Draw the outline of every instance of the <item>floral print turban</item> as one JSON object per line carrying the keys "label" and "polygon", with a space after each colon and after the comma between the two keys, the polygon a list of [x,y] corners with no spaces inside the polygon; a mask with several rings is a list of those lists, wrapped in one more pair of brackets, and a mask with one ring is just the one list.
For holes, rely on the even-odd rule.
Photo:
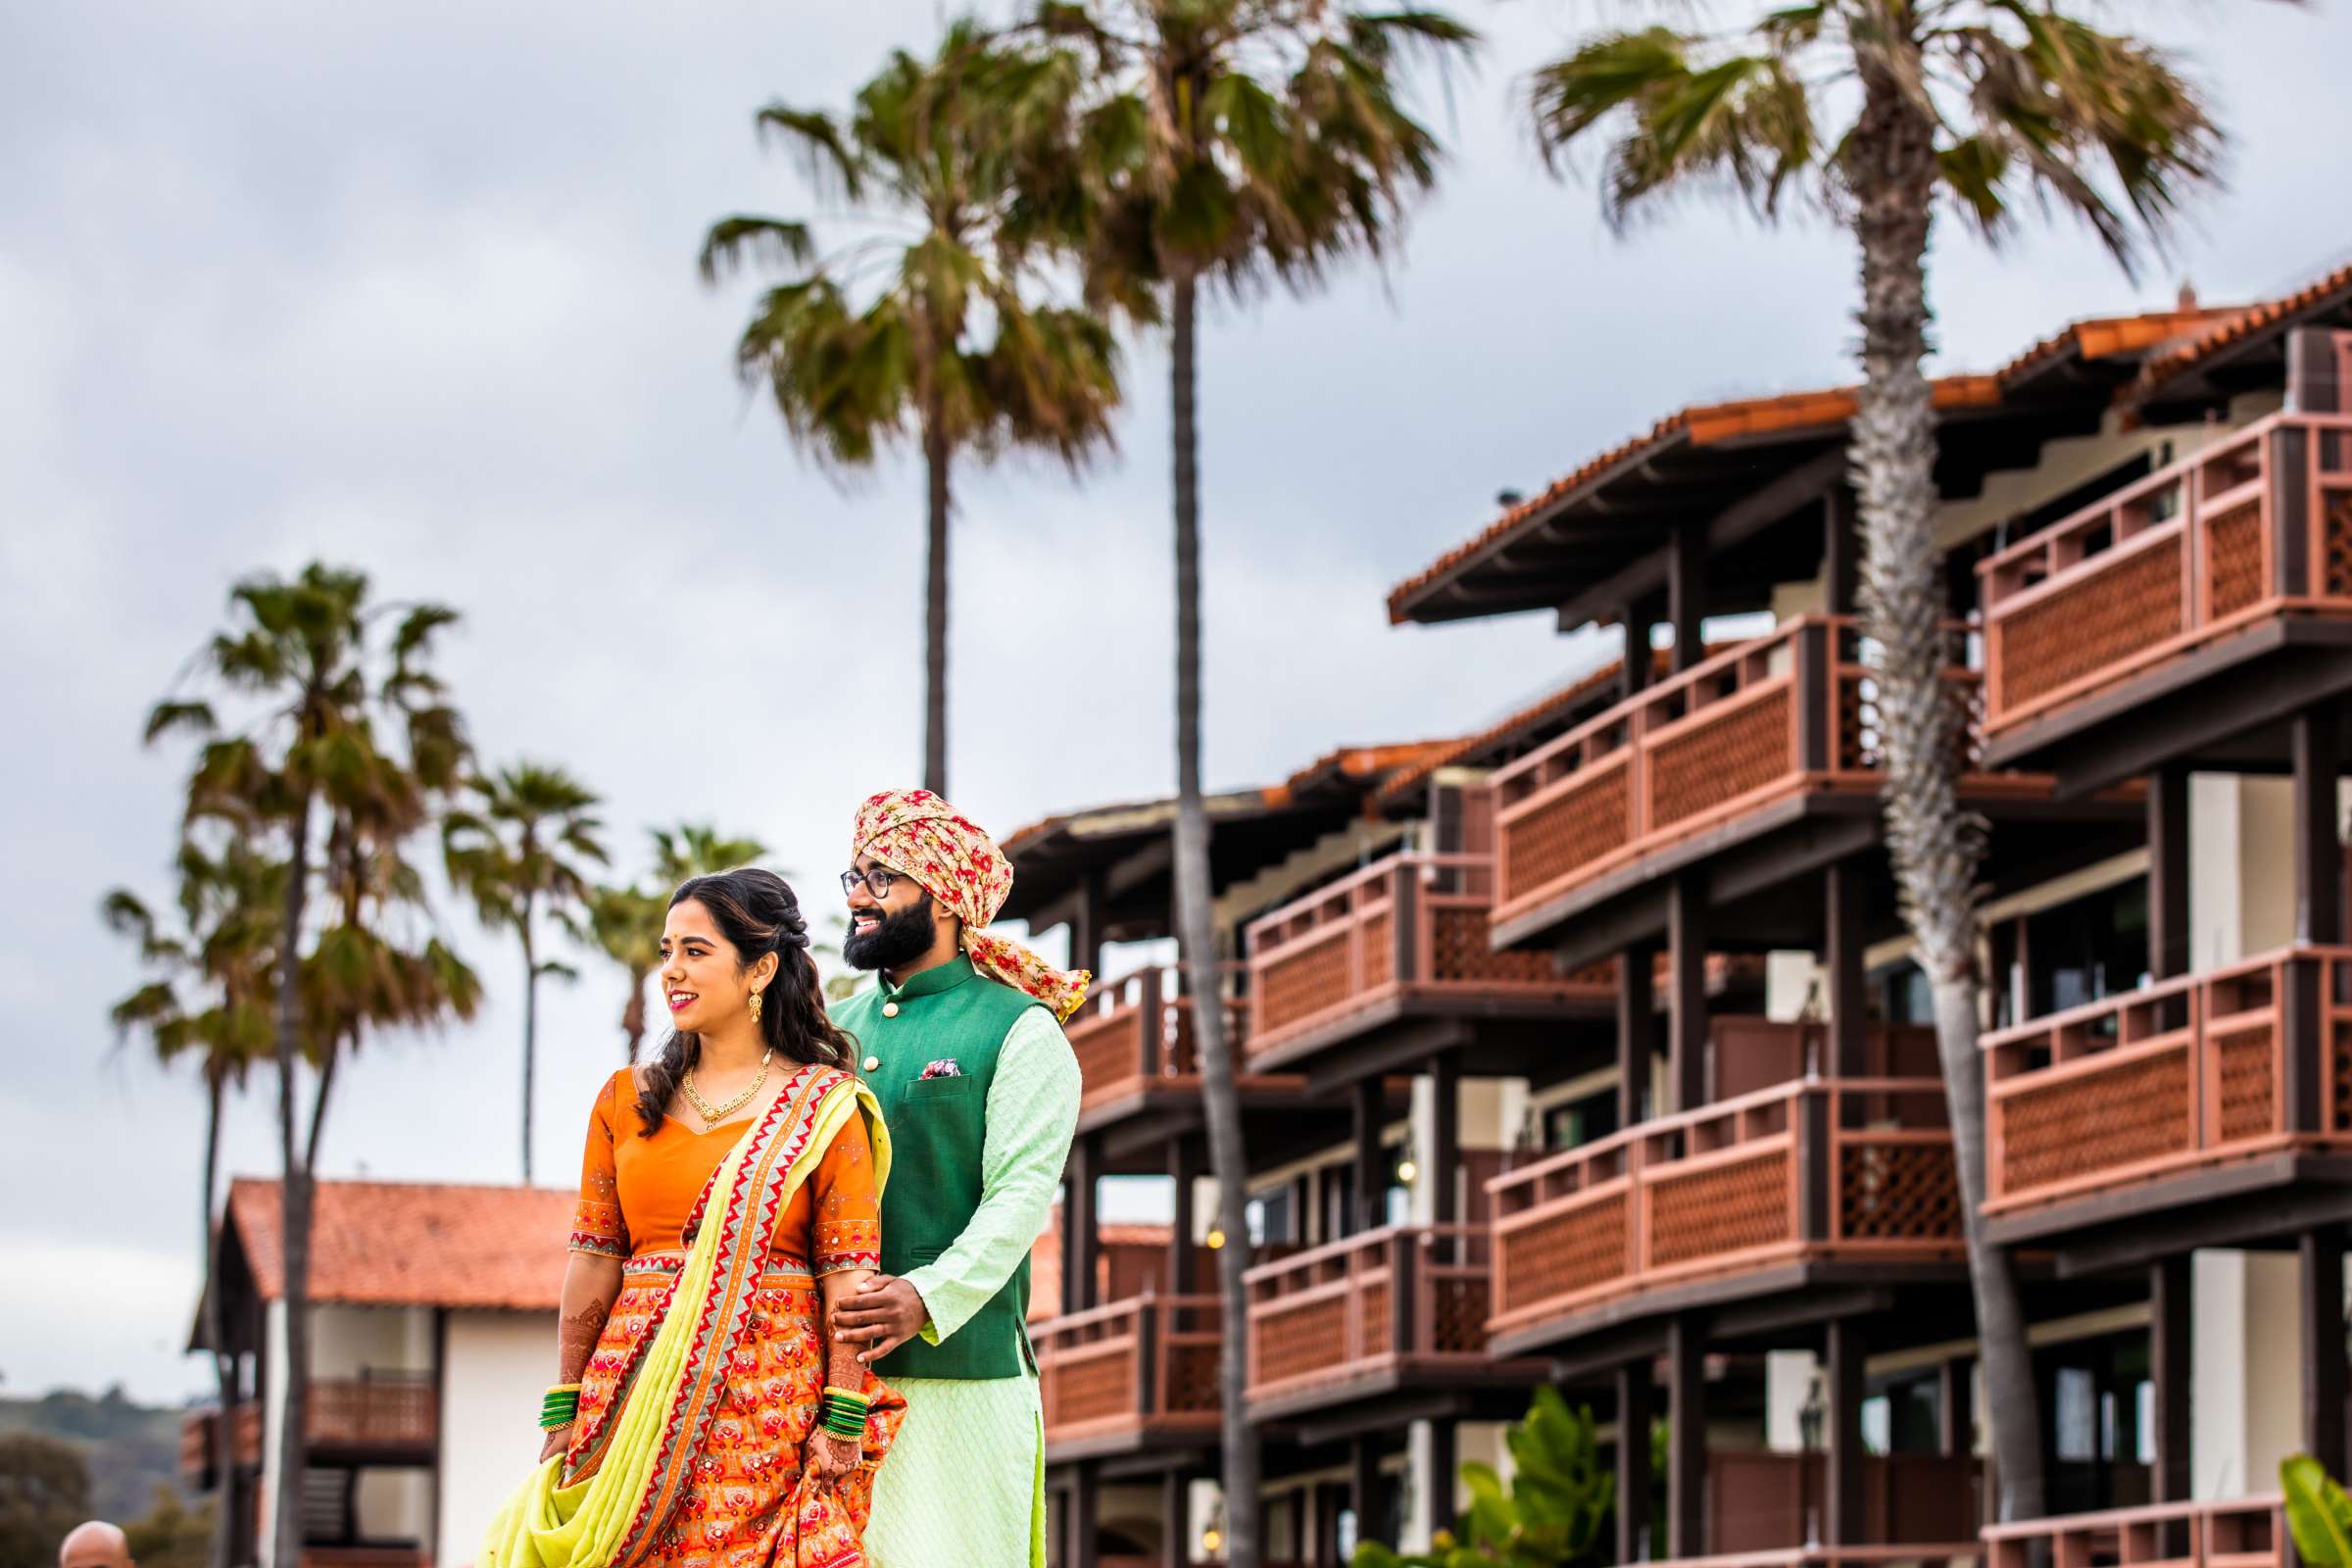
{"label": "floral print turban", "polygon": [[1082,1004],[1091,976],[1086,970],[1059,971],[1022,944],[985,932],[1008,896],[1013,880],[1012,865],[990,836],[933,792],[919,789],[881,792],[867,799],[857,813],[851,856],[868,855],[915,880],[961,921],[963,947],[978,971],[1049,1004],[1057,1019],[1065,1019]]}

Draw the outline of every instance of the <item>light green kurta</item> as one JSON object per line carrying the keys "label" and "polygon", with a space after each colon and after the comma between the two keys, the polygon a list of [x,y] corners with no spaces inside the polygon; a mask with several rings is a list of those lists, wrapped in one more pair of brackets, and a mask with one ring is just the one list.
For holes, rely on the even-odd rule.
{"label": "light green kurta", "polygon": [[[1042,1416],[1037,1380],[1034,1375],[987,1380],[893,1379],[908,1407],[904,1424],[876,1478],[872,1513],[864,1538],[871,1568],[1042,1568],[1045,1561]],[[907,1277],[931,1312],[923,1337],[935,1343],[953,1335],[1004,1286],[1044,1227],[1066,1162],[1080,1105],[1080,1074],[1068,1044],[1048,1010],[1023,1012],[1006,1035],[988,1093],[981,1203],[954,1247]]]}

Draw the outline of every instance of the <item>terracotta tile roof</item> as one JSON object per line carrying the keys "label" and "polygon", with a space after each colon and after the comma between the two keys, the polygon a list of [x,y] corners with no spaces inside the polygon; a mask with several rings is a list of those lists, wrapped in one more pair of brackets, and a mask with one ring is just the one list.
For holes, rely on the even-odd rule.
{"label": "terracotta tile roof", "polygon": [[2343,266],[2305,287],[2284,296],[2235,311],[2169,351],[2148,360],[2123,399],[2132,405],[2142,401],[2158,387],[2267,327],[2327,302],[2332,296],[2352,290],[2352,265]]}
{"label": "terracotta tile roof", "polygon": [[[1753,437],[1834,427],[1852,418],[1858,389],[1850,386],[1685,408],[1659,421],[1646,433],[1599,455],[1534,497],[1507,510],[1487,529],[1395,588],[1388,599],[1392,622],[1403,622],[1407,599],[1613,469],[1650,456],[1679,441],[1700,447]],[[2192,333],[2205,323],[2230,323],[2249,314],[2238,308],[2192,308],[2082,320],[2034,345],[1990,375],[1953,375],[1933,382],[1934,405],[1939,409],[1990,407],[1999,403],[2003,389],[2045,366],[2068,357],[2106,359],[2144,351]]]}
{"label": "terracotta tile roof", "polygon": [[[560,1189],[324,1180],[316,1188],[311,1283],[312,1299],[321,1303],[554,1311],[559,1300],[576,1194]],[[283,1298],[284,1272],[279,1181],[240,1178],[231,1184],[226,1212],[266,1300]]]}

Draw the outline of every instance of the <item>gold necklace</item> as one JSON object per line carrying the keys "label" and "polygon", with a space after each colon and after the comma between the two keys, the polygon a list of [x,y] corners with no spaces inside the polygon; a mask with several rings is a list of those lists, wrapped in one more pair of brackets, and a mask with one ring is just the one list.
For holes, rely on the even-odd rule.
{"label": "gold necklace", "polygon": [[763,1086],[766,1080],[773,1048],[763,1053],[757,1075],[743,1091],[722,1104],[714,1106],[704,1100],[696,1089],[691,1068],[683,1076],[679,1087],[693,1107],[706,1123],[707,1128],[713,1127],[750,1102]]}

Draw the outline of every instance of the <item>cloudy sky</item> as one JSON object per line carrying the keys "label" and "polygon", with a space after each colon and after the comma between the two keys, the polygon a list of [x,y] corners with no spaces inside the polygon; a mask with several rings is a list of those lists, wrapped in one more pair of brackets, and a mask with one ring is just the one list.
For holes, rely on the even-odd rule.
{"label": "cloudy sky", "polygon": [[[919,710],[920,476],[899,464],[846,488],[808,468],[729,371],[748,289],[702,290],[691,266],[702,227],[729,210],[808,210],[790,169],[755,146],[749,115],[766,99],[837,103],[887,48],[933,34],[936,7],[419,0],[397,6],[85,0],[14,9],[0,77],[0,710],[13,744],[0,774],[1,1243],[18,1286],[0,1306],[0,1378],[11,1392],[123,1382],[138,1396],[180,1398],[201,1381],[176,1350],[193,1304],[201,1100],[192,1082],[112,1050],[105,1009],[137,976],[94,912],[113,884],[163,896],[181,756],[140,750],[139,719],[220,619],[233,579],[320,558],[368,569],[385,595],[444,601],[466,616],[442,660],[487,759],[558,760],[602,791],[617,859],[636,869],[646,824],[694,816],[763,837],[820,905],[857,800],[916,770]],[[1612,238],[1587,185],[1545,179],[1512,112],[1520,73],[1614,8],[1592,0],[1469,1],[1491,48],[1446,119],[1453,164],[1395,272],[1212,318],[1202,344],[1209,771],[1220,786],[1276,778],[1329,747],[1467,730],[1593,655],[1538,620],[1415,632],[1384,625],[1384,589],[1485,522],[1497,488],[1531,488],[1683,403],[1848,380],[1848,251],[1821,230],[1763,233],[1698,208]],[[1163,792],[1171,780],[1164,355],[1136,345],[1121,455],[1080,488],[1043,467],[964,476],[956,525],[954,795],[1005,830],[1053,808]],[[2217,1],[2162,8],[2160,25],[2213,88],[2238,140],[2230,191],[2203,203],[2175,256],[2133,286],[2071,230],[2030,240],[1997,262],[1957,239],[1935,258],[1943,366],[1985,368],[2071,318],[2166,303],[2184,276],[2210,301],[2279,291],[2352,250],[2338,194],[2352,181],[2328,72],[2352,54],[2352,9]],[[333,1105],[324,1160],[331,1174],[511,1182],[518,1177],[516,957],[452,906],[443,918],[493,986],[482,1019],[444,1038],[373,1041]],[[582,1107],[617,1059],[618,976],[583,956],[583,979],[544,1005],[540,1171],[571,1167]],[[235,1110],[232,1168],[271,1168],[266,1107]]]}

